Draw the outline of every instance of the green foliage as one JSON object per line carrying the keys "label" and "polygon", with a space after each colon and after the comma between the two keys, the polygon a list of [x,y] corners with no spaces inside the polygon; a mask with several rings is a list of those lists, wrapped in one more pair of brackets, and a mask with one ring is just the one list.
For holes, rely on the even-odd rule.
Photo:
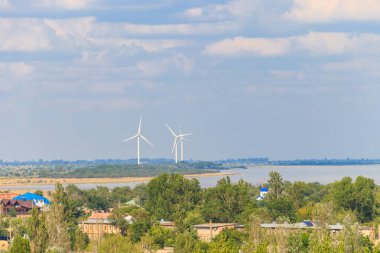
{"label": "green foliage", "polygon": [[66,252],[68,252],[71,246],[72,242],[70,239],[70,235],[68,227],[68,223],[66,222],[65,207],[63,204],[59,204],[55,202],[53,202],[49,209],[47,213],[46,222],[46,226],[49,237],[48,244],[49,248],[62,248]]}
{"label": "green foliage", "polygon": [[272,218],[272,220],[276,220],[281,217],[285,217],[289,218],[290,221],[294,222],[295,220],[295,210],[292,203],[287,197],[282,196],[278,197],[278,198],[270,200],[266,200],[265,202],[269,213]]}
{"label": "green foliage", "polygon": [[267,193],[266,199],[271,200],[277,199],[281,197],[284,189],[285,187],[282,177],[279,172],[273,171],[272,170],[269,174],[268,186],[269,188],[268,195]]}
{"label": "green foliage", "polygon": [[97,188],[86,191],[86,196],[88,200],[87,204],[88,208],[100,211],[106,211],[110,208],[112,207],[111,194],[108,188],[103,186],[97,186]]}
{"label": "green foliage", "polygon": [[148,199],[146,200],[145,205],[146,209],[156,217],[159,219],[171,220],[175,220],[178,226],[183,220],[187,211],[194,209],[195,205],[200,201],[200,197],[201,189],[198,180],[194,179],[190,180],[181,175],[175,174],[162,174],[149,182],[147,186]]}
{"label": "green foliage", "polygon": [[75,230],[75,243],[74,248],[75,252],[84,252],[84,251],[89,243],[89,239],[87,235],[88,234],[83,234],[79,227]]}
{"label": "green foliage", "polygon": [[34,253],[44,253],[47,247],[49,236],[46,225],[46,215],[43,213],[39,213],[38,209],[37,208],[33,208],[31,212],[31,216],[27,223],[27,233],[31,242]]}
{"label": "green foliage", "polygon": [[132,244],[128,239],[119,235],[111,235],[113,236],[106,237],[101,243],[98,250],[99,253],[142,253],[143,251],[137,247],[138,246]]}
{"label": "green foliage", "polygon": [[304,253],[308,252],[309,242],[309,233],[301,232],[293,232],[288,236],[287,245],[287,252],[290,253]]}
{"label": "green foliage", "polygon": [[362,222],[367,222],[372,220],[375,212],[375,185],[373,179],[366,178],[359,176],[353,184],[351,177],[345,177],[341,180],[334,183],[331,189],[331,195],[336,206],[338,208],[345,210],[351,210],[357,214],[357,218]]}
{"label": "green foliage", "polygon": [[229,238],[227,233],[222,232],[216,237],[215,237],[209,245],[209,251],[207,252],[220,253],[239,253],[240,248],[241,246],[238,241],[234,238]]}
{"label": "green foliage", "polygon": [[201,211],[198,209],[193,209],[195,210],[188,211],[186,214],[186,216],[183,222],[184,226],[186,229],[190,229],[192,225],[201,224],[205,223],[206,221],[203,217]]}
{"label": "green foliage", "polygon": [[354,211],[356,211],[359,221],[363,222],[367,222],[373,219],[375,203],[375,185],[373,179],[365,178],[360,176],[355,180],[354,191],[355,207]]}
{"label": "green foliage", "polygon": [[[18,236],[14,237],[13,252],[30,252],[31,247],[35,253],[51,252],[56,253],[74,251],[83,253],[88,243],[88,236],[82,233],[76,224],[86,217],[82,209],[88,207],[104,212],[113,207],[112,222],[122,231],[122,236],[116,235],[106,236],[99,245],[91,249],[96,252],[144,252],[150,252],[166,246],[173,246],[175,252],[188,253],[222,253],[226,252],[265,253],[271,252],[298,253],[355,253],[380,252],[368,238],[361,235],[359,223],[373,221],[375,210],[380,207],[380,192],[371,179],[359,177],[353,182],[351,178],[346,177],[339,181],[325,186],[317,183],[291,182],[284,181],[278,172],[270,172],[269,192],[264,201],[256,202],[258,188],[250,185],[242,180],[233,184],[228,177],[220,180],[216,186],[202,190],[199,185],[199,181],[195,179],[190,180],[175,174],[164,174],[152,180],[146,185],[140,185],[133,189],[126,187],[117,187],[111,190],[106,187],[99,187],[89,190],[80,190],[77,186],[69,185],[65,189],[59,183],[53,196],[52,206],[47,212],[41,213],[36,209],[31,210],[31,216],[26,223],[19,219],[2,219],[0,229],[5,235],[10,226],[15,234],[27,234],[31,242]],[[192,225],[208,222],[211,218],[213,222],[234,222],[245,225],[245,231],[225,229],[209,243],[199,241]],[[269,231],[261,228],[261,223],[275,220],[279,223],[300,221],[305,218],[311,219],[316,225],[315,229],[299,231],[279,228]],[[176,229],[172,230],[161,227],[156,221],[162,219],[176,221]],[[343,222],[344,229],[338,233],[331,233],[328,225],[336,222]],[[133,198],[142,206],[123,206],[124,203]],[[123,218],[127,215],[134,217],[134,222],[130,223]]]}
{"label": "green foliage", "polygon": [[153,244],[157,246],[158,248],[162,248],[166,246],[173,246],[175,236],[173,230],[161,227],[162,226],[156,225],[149,229],[148,234],[152,239]]}
{"label": "green foliage", "polygon": [[43,192],[41,190],[37,190],[33,193],[38,195],[40,196],[43,196]]}
{"label": "green foliage", "polygon": [[214,222],[243,222],[244,218],[246,218],[241,216],[247,208],[250,209],[253,207],[253,203],[249,194],[249,187],[247,183],[242,180],[235,184],[231,183],[230,178],[228,177],[222,179],[218,181],[216,187],[206,189],[204,193],[204,199],[202,205],[202,212],[205,220],[211,220]]}
{"label": "green foliage", "polygon": [[[69,170],[67,171],[63,170],[59,172],[54,174],[55,177],[68,178],[98,178],[121,177],[151,177],[160,175],[164,173],[191,174],[197,174],[213,172],[217,170],[224,169],[223,165],[207,162],[200,162],[198,163],[189,163],[167,164],[157,164],[153,165],[145,164],[138,166],[135,164],[118,165],[114,164],[105,164],[85,167],[81,167],[74,170]],[[45,171],[41,170],[42,171],[38,171],[40,177],[48,177],[52,175]]]}
{"label": "green foliage", "polygon": [[180,233],[176,235],[175,239],[174,248],[174,252],[187,253],[192,253],[197,251],[201,251],[201,247],[199,241],[197,241],[195,235],[187,231],[183,232],[185,233]]}
{"label": "green foliage", "polygon": [[28,239],[24,238],[23,239],[20,235],[16,235],[13,239],[12,241],[12,245],[9,251],[9,253],[31,253],[30,244]]}

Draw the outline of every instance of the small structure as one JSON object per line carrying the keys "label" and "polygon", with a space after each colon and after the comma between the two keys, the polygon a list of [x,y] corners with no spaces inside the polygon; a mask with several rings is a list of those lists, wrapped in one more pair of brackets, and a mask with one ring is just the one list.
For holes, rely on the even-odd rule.
{"label": "small structure", "polygon": [[196,229],[199,239],[204,241],[209,242],[215,237],[219,234],[225,229],[235,229],[237,224],[233,223],[211,223],[210,221],[210,223],[195,225],[192,227]]}
{"label": "small structure", "polygon": [[138,203],[138,199],[136,198],[135,198],[131,199],[131,200],[126,202],[125,205],[128,206],[133,206],[140,207],[140,205]]}
{"label": "small structure", "polygon": [[13,199],[15,197],[19,195],[17,193],[7,192],[1,192],[0,195],[0,200],[3,199]]}
{"label": "small structure", "polygon": [[[265,229],[269,229],[272,233],[273,232],[277,229],[285,229],[296,230],[315,229],[319,227],[312,222],[307,220],[302,222],[296,223],[265,223],[261,224],[261,228]],[[335,224],[326,226],[332,233],[339,232],[345,227],[339,223]]]}
{"label": "small structure", "polygon": [[13,215],[17,216],[24,215],[29,215],[30,210],[34,207],[32,202],[31,201],[13,200],[7,199],[3,199],[1,200],[0,201],[0,211],[2,214],[9,215]]}
{"label": "small structure", "polygon": [[82,232],[87,234],[90,240],[100,240],[106,234],[120,234],[120,230],[113,224],[112,225],[112,221],[108,219],[111,214],[112,213],[93,213],[87,220],[82,222],[79,226]]}
{"label": "small structure", "polygon": [[0,252],[8,252],[9,248],[9,242],[7,237],[5,236],[0,236]]}
{"label": "small structure", "polygon": [[13,198],[13,200],[30,201],[32,201],[35,206],[42,208],[46,206],[51,204],[49,200],[48,199],[44,197],[33,193],[28,192],[26,193]]}
{"label": "small structure", "polygon": [[172,229],[172,231],[175,227],[175,222],[171,221],[166,221],[162,219],[160,221],[160,225],[165,228],[170,229]]}
{"label": "small structure", "polygon": [[268,188],[266,187],[261,187],[260,190],[260,194],[257,198],[256,200],[259,201],[263,200],[265,197],[265,196],[268,192]]}

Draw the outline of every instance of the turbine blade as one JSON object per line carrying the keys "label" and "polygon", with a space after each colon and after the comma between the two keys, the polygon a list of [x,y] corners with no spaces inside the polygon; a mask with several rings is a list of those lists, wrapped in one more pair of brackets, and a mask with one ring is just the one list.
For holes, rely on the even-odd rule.
{"label": "turbine blade", "polygon": [[141,131],[142,118],[142,114],[140,117],[139,128],[138,129],[138,133],[142,132]]}
{"label": "turbine blade", "polygon": [[123,142],[125,142],[133,139],[137,137],[139,135],[137,134],[129,138],[122,141]]}
{"label": "turbine blade", "polygon": [[188,136],[194,134],[192,133],[188,133],[186,134],[181,134],[180,137],[183,137]]}
{"label": "turbine blade", "polygon": [[175,147],[177,144],[177,136],[174,140],[173,146],[172,149],[172,154],[174,152],[175,148]]}
{"label": "turbine blade", "polygon": [[177,136],[173,130],[166,124],[165,124],[170,131],[174,137],[178,137]]}
{"label": "turbine blade", "polygon": [[143,136],[140,134],[139,136],[145,141],[151,145],[153,147],[155,146],[150,142]]}
{"label": "turbine blade", "polygon": [[180,125],[178,123],[178,126],[179,130],[181,136],[182,134],[182,133]]}

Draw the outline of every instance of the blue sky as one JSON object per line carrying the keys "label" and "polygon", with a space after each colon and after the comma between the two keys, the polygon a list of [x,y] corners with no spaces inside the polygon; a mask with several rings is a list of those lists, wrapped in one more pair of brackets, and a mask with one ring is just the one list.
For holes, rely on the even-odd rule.
{"label": "blue sky", "polygon": [[0,0],[0,159],[68,159],[131,158],[136,156],[135,143],[120,143],[137,131],[139,116],[143,115],[143,134],[155,144],[155,149],[143,144],[142,157],[170,157],[172,138],[164,123],[175,127],[180,123],[183,130],[195,133],[185,145],[185,158],[212,159],[237,157],[266,156],[273,159],[366,157],[378,158],[380,149],[380,83],[380,14],[380,2],[371,0],[223,0],[208,1],[150,0]]}

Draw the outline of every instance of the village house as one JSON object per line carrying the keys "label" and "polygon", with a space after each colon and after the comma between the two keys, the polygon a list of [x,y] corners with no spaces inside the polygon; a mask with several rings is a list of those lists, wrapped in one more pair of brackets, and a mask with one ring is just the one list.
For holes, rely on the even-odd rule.
{"label": "village house", "polygon": [[12,199],[20,194],[9,192],[1,192],[0,195],[0,200],[5,199]]}
{"label": "village house", "polygon": [[13,200],[26,201],[30,201],[32,202],[34,206],[36,206],[40,208],[44,208],[45,206],[50,205],[50,201],[46,198],[44,197],[33,193],[27,192],[27,193],[14,197]]}
{"label": "village house", "polygon": [[[267,229],[271,232],[269,233],[273,233],[277,230],[282,229],[299,230],[310,229],[314,229],[318,228],[315,223],[314,223],[310,221],[302,221],[304,222],[294,223],[265,223],[261,224],[261,228],[263,229]],[[369,239],[376,243],[380,241],[379,240],[376,236],[375,229],[372,225],[372,227],[366,227],[362,226],[360,229],[361,234],[364,236],[368,236]],[[329,225],[328,224],[327,229],[329,229],[331,233],[337,233],[341,232],[344,228],[343,224],[338,223],[336,224]],[[380,231],[380,225],[379,227],[379,233]]]}
{"label": "village house", "polygon": [[79,225],[82,232],[87,234],[90,240],[100,240],[104,235],[109,234],[120,234],[120,230],[114,225],[113,225],[111,220],[107,219],[110,217],[111,213],[94,213],[85,221],[84,221],[80,224]]}
{"label": "village house", "polygon": [[204,241],[209,242],[215,237],[219,234],[225,229],[235,229],[237,225],[234,223],[207,223],[203,224],[195,225],[192,227],[195,228],[197,232],[199,239]]}
{"label": "village house", "polygon": [[30,215],[30,211],[34,206],[32,202],[31,201],[13,200],[7,199],[3,199],[1,200],[0,201],[0,213],[6,215],[13,215],[17,216]]}

